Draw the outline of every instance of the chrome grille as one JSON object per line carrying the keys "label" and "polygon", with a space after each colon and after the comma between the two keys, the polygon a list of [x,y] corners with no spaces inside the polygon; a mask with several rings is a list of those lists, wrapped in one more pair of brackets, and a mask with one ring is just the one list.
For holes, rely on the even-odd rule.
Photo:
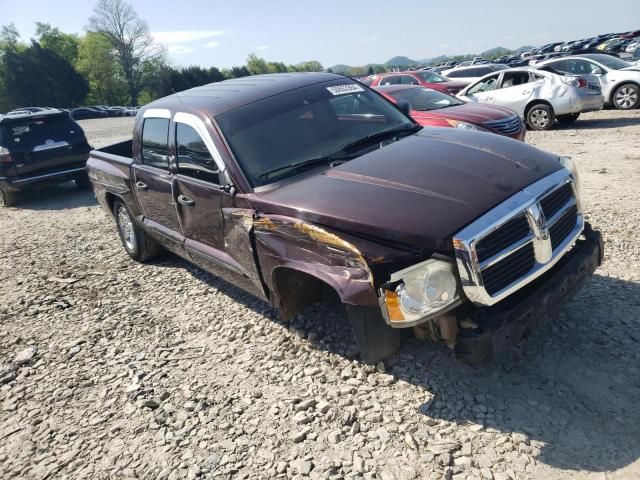
{"label": "chrome grille", "polygon": [[572,179],[567,171],[563,169],[527,187],[496,207],[454,236],[454,244],[462,286],[468,298],[477,304],[492,305],[532,281],[553,266],[572,245],[581,232],[584,224]]}
{"label": "chrome grille", "polygon": [[519,116],[515,116],[505,119],[495,120],[484,122],[483,125],[502,134],[508,135],[513,134],[521,130],[522,124]]}

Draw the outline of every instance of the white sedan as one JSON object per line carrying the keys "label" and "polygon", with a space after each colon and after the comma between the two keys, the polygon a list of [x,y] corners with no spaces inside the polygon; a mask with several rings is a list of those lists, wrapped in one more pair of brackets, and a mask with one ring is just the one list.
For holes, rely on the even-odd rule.
{"label": "white sedan", "polygon": [[467,101],[483,103],[506,107],[518,112],[532,130],[547,130],[553,126],[556,119],[561,123],[571,123],[578,119],[580,113],[599,110],[603,107],[604,100],[600,86],[597,81],[571,75],[562,75],[552,72],[529,68],[514,68],[487,75],[473,83],[458,93],[457,96]]}
{"label": "white sedan", "polygon": [[597,77],[600,83],[606,103],[612,105],[621,110],[627,110],[637,108],[640,104],[640,67],[610,55],[602,54],[585,54],[577,56],[571,56],[547,61],[537,65],[538,68],[549,67],[558,72],[565,72],[577,75],[591,75]]}

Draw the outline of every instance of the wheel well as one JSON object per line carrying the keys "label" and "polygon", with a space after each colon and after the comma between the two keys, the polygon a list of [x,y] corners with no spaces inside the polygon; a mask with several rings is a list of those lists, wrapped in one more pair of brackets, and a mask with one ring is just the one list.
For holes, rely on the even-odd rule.
{"label": "wheel well", "polygon": [[113,215],[113,211],[115,200],[120,198],[113,194],[114,193],[106,192],[105,197],[109,210]]}
{"label": "wheel well", "polygon": [[275,292],[275,302],[279,308],[283,317],[289,319],[302,312],[307,308],[317,303],[328,303],[330,304],[341,303],[340,298],[337,292],[334,288],[324,281],[307,273],[289,268],[285,267],[278,267],[273,274],[273,284]]}
{"label": "wheel well", "polygon": [[552,110],[553,112],[553,107],[548,101],[544,100],[540,100],[536,99],[537,100],[533,100],[526,106],[524,114],[525,120],[526,120],[528,114],[530,109],[534,106],[536,105],[543,104],[549,106]]}
{"label": "wheel well", "polygon": [[613,98],[615,93],[621,86],[629,84],[633,85],[639,88],[640,88],[640,83],[634,81],[629,80],[625,81],[622,81],[617,84],[613,87],[612,87],[610,91],[609,97],[606,102],[612,104],[613,102]]}

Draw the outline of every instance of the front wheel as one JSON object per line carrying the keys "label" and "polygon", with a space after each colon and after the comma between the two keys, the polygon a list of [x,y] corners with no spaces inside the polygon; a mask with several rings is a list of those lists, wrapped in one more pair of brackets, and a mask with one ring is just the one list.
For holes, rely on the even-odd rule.
{"label": "front wheel", "polygon": [[161,249],[160,245],[152,238],[139,226],[134,217],[124,203],[120,200],[115,200],[113,210],[120,238],[125,250],[132,259],[139,262],[144,262],[149,260],[156,256],[160,253]]}
{"label": "front wheel", "polygon": [[575,113],[574,114],[560,115],[556,117],[560,124],[567,125],[574,123],[579,117],[581,113]]}
{"label": "front wheel", "polygon": [[0,207],[10,207],[16,205],[18,201],[18,196],[17,192],[8,191],[0,188]]}
{"label": "front wheel", "polygon": [[543,104],[535,104],[528,110],[526,118],[529,128],[540,131],[545,130],[549,130],[553,125],[555,121],[555,116],[553,110],[549,105]]}
{"label": "front wheel", "polygon": [[381,313],[379,308],[348,305],[346,306],[347,314],[352,324],[353,331],[357,345],[361,353],[363,360],[368,363],[376,363],[392,355],[399,348],[401,341],[401,330],[393,328],[387,325]]}
{"label": "front wheel", "polygon": [[629,110],[638,107],[640,100],[640,88],[633,84],[624,84],[616,89],[613,95],[613,103],[616,108],[622,110]]}

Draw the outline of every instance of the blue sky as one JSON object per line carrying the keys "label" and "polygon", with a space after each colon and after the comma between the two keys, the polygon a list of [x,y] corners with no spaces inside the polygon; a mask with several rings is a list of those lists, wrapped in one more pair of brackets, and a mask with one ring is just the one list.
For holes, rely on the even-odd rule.
{"label": "blue sky", "polygon": [[[131,0],[131,4],[140,16],[148,22],[150,30],[168,49],[170,60],[176,64],[226,67],[244,64],[247,55],[253,52],[269,60],[294,64],[306,60],[319,60],[326,67],[339,63],[361,65],[370,62],[383,62],[396,55],[404,55],[416,59],[433,57],[441,54],[476,53],[497,46],[515,48],[525,44],[537,45],[549,42],[580,38],[606,32],[640,29],[640,0],[616,0],[613,4],[592,0],[477,1],[467,0],[348,1],[263,0],[213,1],[182,0],[171,2],[159,0]],[[14,22],[24,39],[33,36],[36,21],[47,22],[67,32],[83,33],[94,4],[93,0],[0,0],[0,25]]]}

